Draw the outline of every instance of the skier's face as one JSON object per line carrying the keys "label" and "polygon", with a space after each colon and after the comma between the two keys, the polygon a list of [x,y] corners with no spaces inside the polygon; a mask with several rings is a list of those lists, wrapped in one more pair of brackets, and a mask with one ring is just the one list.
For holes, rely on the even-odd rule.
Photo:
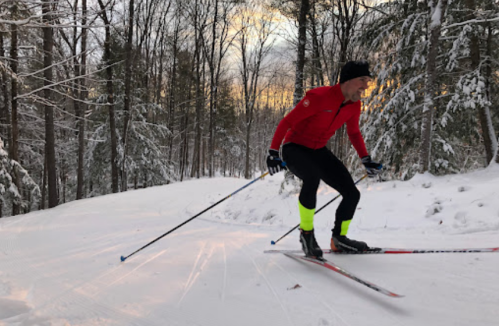
{"label": "skier's face", "polygon": [[344,83],[345,94],[345,98],[350,100],[353,102],[355,102],[361,99],[363,95],[365,90],[369,87],[369,83],[371,80],[371,78],[367,76],[361,76],[363,77],[359,77],[349,80]]}

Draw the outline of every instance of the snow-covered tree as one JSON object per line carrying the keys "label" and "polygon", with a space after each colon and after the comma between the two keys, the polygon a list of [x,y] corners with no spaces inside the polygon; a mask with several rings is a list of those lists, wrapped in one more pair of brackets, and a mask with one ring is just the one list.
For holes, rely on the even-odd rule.
{"label": "snow-covered tree", "polygon": [[439,41],[442,23],[447,6],[447,0],[431,0],[429,3],[430,10],[428,23],[429,27],[429,42],[427,52],[427,56],[425,80],[425,91],[423,109],[423,114],[421,130],[421,141],[419,153],[419,166],[420,172],[425,172],[429,170],[430,166],[430,159],[432,143],[433,115],[435,104],[437,72],[436,69],[436,63],[439,46]]}
{"label": "snow-covered tree", "polygon": [[[476,1],[473,20],[469,15],[469,4],[462,0],[449,2],[446,16],[442,23],[435,64],[435,87],[432,108],[431,138],[430,172],[439,174],[460,171],[488,164],[485,159],[486,137],[494,131],[494,116],[487,108],[491,106],[493,93],[489,89],[496,89],[498,82],[493,73],[487,74],[487,70],[497,71],[497,62],[492,59],[496,48],[488,46],[488,36],[497,32],[498,7],[489,7],[488,1]],[[365,17],[371,24],[356,41],[368,45],[365,52],[374,64],[375,86],[366,102],[368,110],[363,116],[366,140],[374,150],[373,155],[384,157],[393,177],[408,177],[420,169],[421,130],[425,95],[425,79],[427,75],[428,51],[430,44],[430,11],[422,2],[410,1],[397,1],[379,5]],[[484,116],[488,128],[484,128],[479,116]],[[473,35],[479,35],[475,39],[476,45],[471,41]],[[472,59],[476,52],[481,60]],[[489,146],[494,146],[494,137],[488,137],[493,140]]]}
{"label": "snow-covered tree", "polygon": [[[27,171],[16,161],[10,159],[8,154],[4,149],[4,144],[2,139],[0,137],[0,217],[2,217],[4,208],[16,205],[20,206],[23,209],[29,211],[31,207],[29,206],[36,204],[40,197],[40,190],[38,186],[29,175]],[[16,175],[19,179],[21,186],[31,192],[30,201],[24,200],[19,192],[20,191],[14,181],[14,175]]]}

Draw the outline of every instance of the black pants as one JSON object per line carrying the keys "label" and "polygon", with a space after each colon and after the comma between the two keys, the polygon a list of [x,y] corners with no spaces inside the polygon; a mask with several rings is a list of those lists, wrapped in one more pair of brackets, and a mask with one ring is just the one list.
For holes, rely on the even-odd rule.
{"label": "black pants", "polygon": [[337,158],[325,147],[316,150],[292,143],[284,144],[282,152],[283,158],[290,171],[303,181],[303,185],[299,197],[300,202],[305,208],[312,209],[316,208],[316,194],[321,180],[339,192],[342,196],[342,200],[337,209],[335,220],[335,225],[332,231],[334,235],[340,235],[342,222],[347,221],[352,219],[358,203],[360,199],[360,193],[356,187],[352,178],[349,172],[342,162]]}

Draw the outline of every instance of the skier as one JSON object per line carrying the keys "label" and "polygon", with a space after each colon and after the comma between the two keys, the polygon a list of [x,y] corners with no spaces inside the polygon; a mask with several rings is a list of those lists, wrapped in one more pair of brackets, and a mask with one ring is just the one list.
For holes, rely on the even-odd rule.
{"label": "skier", "polygon": [[[373,177],[381,172],[382,165],[372,160],[368,153],[359,128],[359,119],[361,111],[360,99],[372,78],[367,61],[350,61],[343,66],[340,75],[340,83],[333,86],[318,87],[307,92],[305,97],[298,103],[294,109],[281,120],[276,129],[267,158],[267,166],[271,175],[286,168],[303,181],[298,203],[300,216],[300,240],[305,256],[321,258],[323,253],[315,239],[313,221],[316,204],[316,193],[321,180],[339,192],[343,198],[336,212],[335,225],[332,230],[331,249],[335,251],[362,251],[370,249],[365,242],[353,240],[346,237],[347,232],[360,198],[360,193],[357,189],[350,174],[342,162],[330,151],[326,148],[326,143],[343,124],[347,124],[347,133],[365,168],[369,177]],[[284,138],[281,158],[278,153]]]}

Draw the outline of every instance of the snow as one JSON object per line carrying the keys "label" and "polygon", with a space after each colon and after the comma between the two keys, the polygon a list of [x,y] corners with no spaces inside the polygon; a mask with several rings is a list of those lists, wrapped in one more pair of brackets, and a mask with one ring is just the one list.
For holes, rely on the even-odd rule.
{"label": "snow", "polygon": [[[431,18],[430,29],[433,29],[441,25],[442,9],[442,0],[438,0],[437,5],[433,8],[432,9],[432,14]],[[432,7],[434,4],[434,1],[437,1],[437,0],[433,0],[431,3]]]}
{"label": "snow", "polygon": [[[327,255],[328,259],[358,276],[405,296],[400,299],[386,297],[345,277],[317,266],[298,262],[279,254],[262,254],[265,249],[298,249],[299,245],[296,230],[273,247],[269,245],[298,223],[297,194],[279,193],[283,172],[257,182],[174,232],[121,263],[120,256],[129,254],[248,183],[245,179],[224,178],[202,179],[76,201],[47,210],[14,217],[0,219],[0,326],[119,325],[373,325],[497,325],[499,318],[499,253],[336,256]],[[406,248],[438,248],[499,247],[499,165],[493,164],[486,169],[467,174],[437,177],[430,174],[419,174],[408,181],[373,182],[363,180],[359,185],[362,197],[349,232],[350,237],[363,240],[374,246]],[[334,212],[340,200],[336,200],[317,215],[315,225],[318,242],[324,247],[328,247]],[[336,192],[322,184],[318,194],[318,208],[336,196]]]}

